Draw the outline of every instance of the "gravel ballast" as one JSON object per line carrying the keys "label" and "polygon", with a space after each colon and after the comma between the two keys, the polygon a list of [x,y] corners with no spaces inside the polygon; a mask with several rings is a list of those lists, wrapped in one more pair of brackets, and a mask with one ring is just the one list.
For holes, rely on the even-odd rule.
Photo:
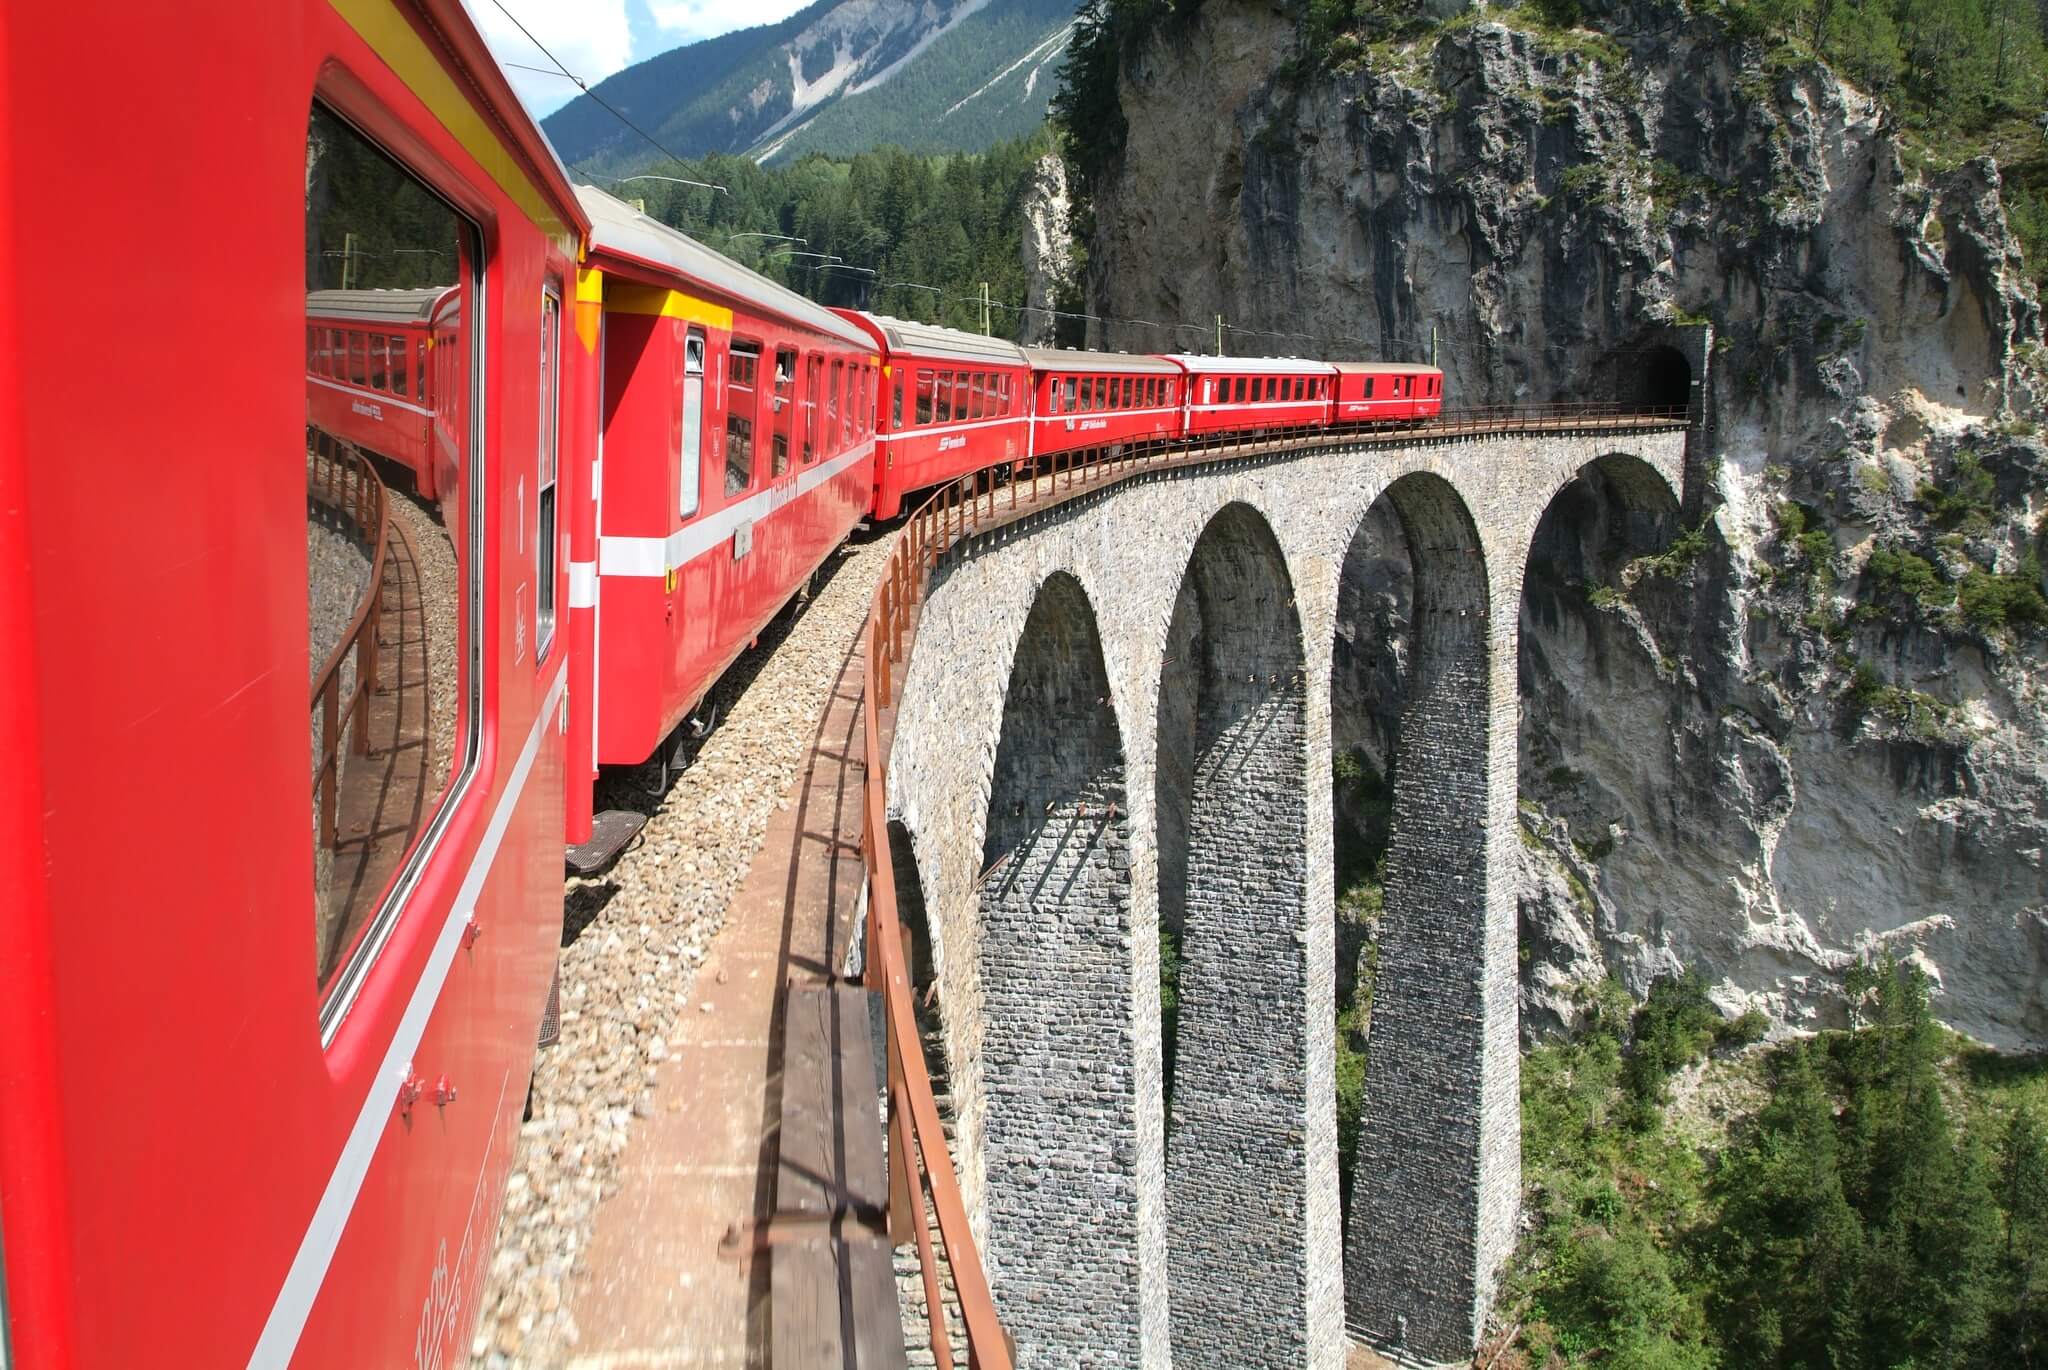
{"label": "gravel ballast", "polygon": [[[548,1366],[567,1362],[579,1338],[564,1297],[589,1242],[600,1203],[617,1189],[617,1171],[635,1120],[651,1110],[653,1073],[677,1018],[689,1006],[697,969],[808,750],[820,711],[863,622],[889,541],[879,537],[843,546],[828,559],[809,604],[785,611],[713,691],[707,702],[718,720],[692,761],[654,808],[642,835],[606,874],[567,881],[565,947],[561,955],[561,1040],[537,1057],[530,1119],[522,1129],[471,1353],[477,1367]],[[652,764],[602,778],[598,805],[649,810],[658,769]]]}

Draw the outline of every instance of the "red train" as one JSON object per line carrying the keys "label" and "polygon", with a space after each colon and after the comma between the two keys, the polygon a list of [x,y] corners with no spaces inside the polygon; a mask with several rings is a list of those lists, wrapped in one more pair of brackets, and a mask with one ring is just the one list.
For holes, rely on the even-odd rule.
{"label": "red train", "polygon": [[[1046,351],[901,321],[822,310],[567,176],[513,94],[459,0],[220,0],[206,8],[137,9],[112,26],[83,6],[10,6],[0,16],[0,259],[17,267],[0,303],[0,826],[14,881],[0,917],[0,1271],[6,1367],[448,1364],[463,1354],[496,1224],[560,933],[562,843],[589,834],[592,775],[651,755],[848,531],[966,473],[1084,448],[1278,426],[1415,421],[1441,407],[1441,374],[1424,367]],[[125,99],[111,104],[48,54],[75,51],[122,75]],[[214,358],[208,382],[235,399],[199,413],[184,358]],[[232,100],[190,99],[192,70],[241,72]],[[143,308],[148,346],[110,348],[107,329]],[[233,260],[234,308],[199,262]],[[117,178],[92,152],[122,147]]]}

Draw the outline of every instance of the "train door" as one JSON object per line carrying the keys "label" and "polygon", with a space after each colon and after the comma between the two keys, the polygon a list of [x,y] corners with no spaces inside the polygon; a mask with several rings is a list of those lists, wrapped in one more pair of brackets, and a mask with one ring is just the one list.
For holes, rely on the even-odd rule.
{"label": "train door", "polygon": [[700,503],[701,463],[701,439],[706,342],[702,329],[691,327],[685,337],[680,388],[681,400],[676,448],[679,460],[679,518],[688,519],[697,513]]}

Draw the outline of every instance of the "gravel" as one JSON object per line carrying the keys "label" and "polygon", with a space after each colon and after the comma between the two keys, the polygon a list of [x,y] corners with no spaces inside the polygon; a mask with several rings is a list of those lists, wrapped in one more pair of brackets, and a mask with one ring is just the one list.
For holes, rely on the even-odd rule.
{"label": "gravel", "polygon": [[717,686],[708,702],[719,720],[685,770],[657,802],[650,793],[659,773],[653,764],[603,776],[597,803],[653,813],[643,834],[607,874],[567,882],[561,977],[561,1040],[537,1058],[529,1121],[523,1126],[471,1351],[476,1366],[555,1365],[566,1360],[578,1338],[566,1297],[590,1238],[601,1201],[617,1190],[617,1171],[636,1118],[650,1114],[655,1066],[689,998],[697,969],[762,841],[771,815],[799,769],[827,695],[864,620],[870,595],[886,558],[888,539],[869,537],[834,552],[808,605],[784,613]]}

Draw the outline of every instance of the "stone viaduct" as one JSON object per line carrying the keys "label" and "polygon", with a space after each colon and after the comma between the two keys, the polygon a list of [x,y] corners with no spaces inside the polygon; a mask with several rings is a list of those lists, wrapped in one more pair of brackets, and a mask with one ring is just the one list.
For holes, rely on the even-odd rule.
{"label": "stone viaduct", "polygon": [[[903,686],[889,783],[901,888],[922,900],[950,1064],[962,1180],[997,1302],[1025,1366],[1342,1367],[1349,1332],[1411,1362],[1469,1357],[1516,1236],[1519,1192],[1517,905],[1518,626],[1530,549],[1546,514],[1586,525],[1581,541],[1654,552],[1677,526],[1688,434],[1670,431],[1482,437],[1276,455],[1145,474],[958,543],[935,570]],[[1334,1064],[1333,676],[1357,654],[1339,639],[1340,598],[1374,527],[1398,529],[1410,578],[1407,657],[1363,1111],[1349,1224],[1340,1215]],[[1170,1112],[1164,1100],[1158,927],[1178,927],[1183,961]]]}

